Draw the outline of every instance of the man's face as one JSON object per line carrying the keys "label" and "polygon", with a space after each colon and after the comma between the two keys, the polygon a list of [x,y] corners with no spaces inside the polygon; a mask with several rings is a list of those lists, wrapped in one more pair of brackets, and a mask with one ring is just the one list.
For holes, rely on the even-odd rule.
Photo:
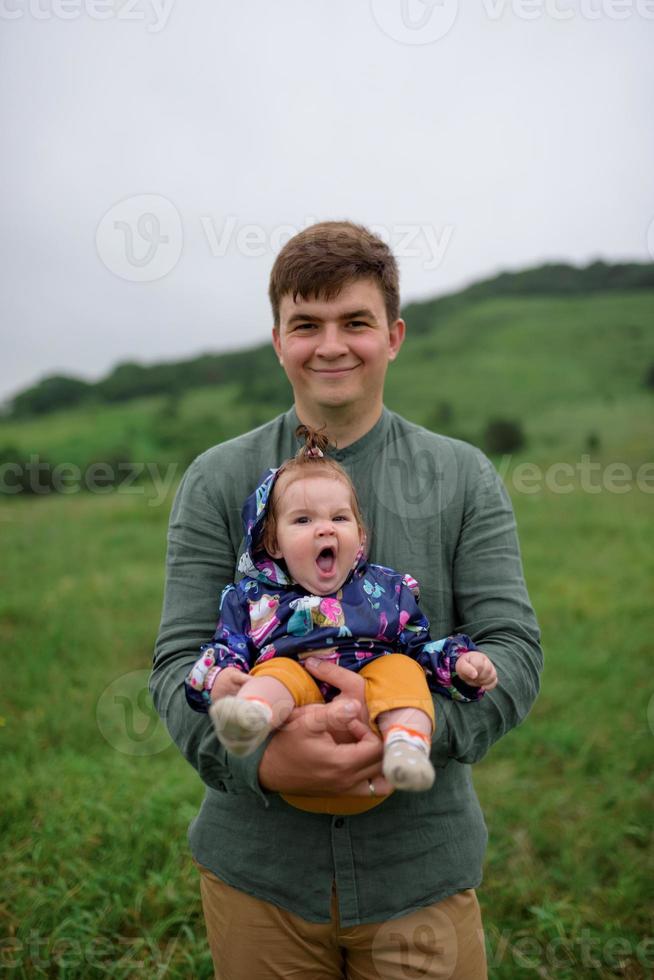
{"label": "man's face", "polygon": [[388,362],[395,359],[403,341],[405,328],[402,320],[398,320],[389,326],[382,291],[375,281],[363,278],[348,285],[333,299],[294,300],[289,293],[280,299],[280,327],[273,330],[273,344],[293,388],[297,404],[314,411],[360,405],[364,407],[381,401]]}
{"label": "man's face", "polygon": [[363,533],[357,522],[352,505],[352,494],[349,486],[337,476],[321,474],[289,480],[281,473],[274,491],[278,503],[275,528],[276,548],[270,553],[273,558],[283,558],[293,579],[312,594],[325,596],[334,593],[343,585],[351,570],[363,541]]}

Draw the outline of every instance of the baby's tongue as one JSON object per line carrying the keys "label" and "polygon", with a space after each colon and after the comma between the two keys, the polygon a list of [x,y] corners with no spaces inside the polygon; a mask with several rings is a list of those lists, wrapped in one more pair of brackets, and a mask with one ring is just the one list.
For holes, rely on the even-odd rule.
{"label": "baby's tongue", "polygon": [[317,563],[320,569],[325,572],[329,572],[332,571],[334,563],[334,554],[330,551],[325,551],[320,554],[317,559]]}

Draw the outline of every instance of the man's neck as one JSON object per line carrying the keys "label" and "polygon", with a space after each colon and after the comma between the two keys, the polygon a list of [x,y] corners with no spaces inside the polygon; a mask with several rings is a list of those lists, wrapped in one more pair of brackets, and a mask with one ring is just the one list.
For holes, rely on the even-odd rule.
{"label": "man's neck", "polygon": [[323,429],[330,443],[341,449],[350,445],[368,433],[380,419],[384,405],[381,400],[373,406],[367,406],[365,411],[361,411],[358,407],[348,405],[340,407],[305,405],[296,399],[295,405],[296,413],[300,422],[313,428]]}

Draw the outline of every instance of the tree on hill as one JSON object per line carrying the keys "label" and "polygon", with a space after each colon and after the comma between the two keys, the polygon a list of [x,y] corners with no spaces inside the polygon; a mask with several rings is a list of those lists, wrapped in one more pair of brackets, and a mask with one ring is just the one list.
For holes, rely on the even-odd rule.
{"label": "tree on hill", "polygon": [[483,445],[486,451],[493,454],[502,453],[510,453],[522,449],[526,442],[522,427],[519,421],[504,419],[493,419],[488,422],[483,434]]}
{"label": "tree on hill", "polygon": [[23,417],[43,414],[63,408],[70,407],[90,398],[94,390],[94,385],[74,377],[62,375],[54,375],[44,379],[36,385],[27,389],[13,398],[11,414],[15,417]]}

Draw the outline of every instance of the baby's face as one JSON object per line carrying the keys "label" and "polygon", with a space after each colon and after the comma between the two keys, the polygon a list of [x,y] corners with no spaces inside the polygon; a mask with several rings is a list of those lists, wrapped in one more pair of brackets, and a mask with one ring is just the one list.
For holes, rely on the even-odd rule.
{"label": "baby's face", "polygon": [[346,580],[362,543],[362,534],[353,512],[350,488],[338,476],[317,475],[286,481],[282,473],[274,490],[277,501],[276,551],[270,553],[273,558],[283,558],[293,579],[310,593],[325,596],[336,592]]}

